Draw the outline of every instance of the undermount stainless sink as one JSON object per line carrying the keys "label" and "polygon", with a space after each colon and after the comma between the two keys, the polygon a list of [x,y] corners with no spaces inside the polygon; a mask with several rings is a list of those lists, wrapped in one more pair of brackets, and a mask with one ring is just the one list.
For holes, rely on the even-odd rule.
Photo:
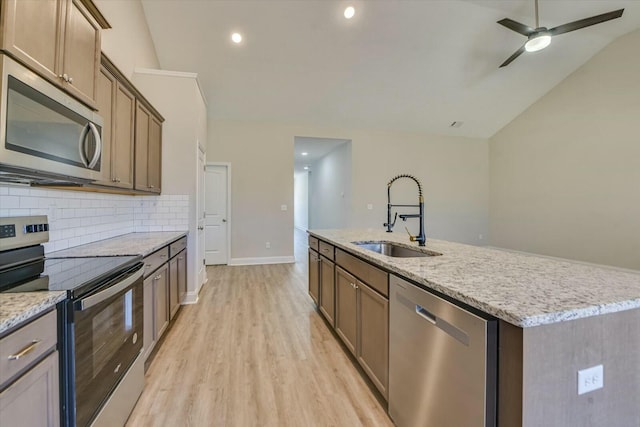
{"label": "undermount stainless sink", "polygon": [[362,248],[387,256],[400,258],[419,257],[429,257],[443,255],[440,253],[424,249],[415,249],[406,247],[392,242],[380,241],[367,241],[359,242],[357,241],[352,243]]}

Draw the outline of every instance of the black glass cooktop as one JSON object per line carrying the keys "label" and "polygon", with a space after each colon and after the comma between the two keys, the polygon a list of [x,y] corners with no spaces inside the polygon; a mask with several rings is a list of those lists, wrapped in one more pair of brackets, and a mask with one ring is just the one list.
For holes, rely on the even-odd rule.
{"label": "black glass cooktop", "polygon": [[37,260],[15,267],[0,271],[0,292],[11,293],[45,291],[67,291],[69,298],[76,298],[109,280],[118,276],[142,261],[140,256],[115,256],[113,257],[57,258],[48,258]]}

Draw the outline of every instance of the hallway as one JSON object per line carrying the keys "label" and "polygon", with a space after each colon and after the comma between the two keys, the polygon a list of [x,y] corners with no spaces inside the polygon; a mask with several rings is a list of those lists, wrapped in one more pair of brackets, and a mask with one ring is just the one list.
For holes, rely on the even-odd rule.
{"label": "hallway", "polygon": [[207,268],[209,280],[201,292],[199,304],[184,306],[147,372],[145,389],[127,425],[138,426],[393,426],[388,416],[316,309],[307,293],[306,233],[294,231],[296,263],[252,266],[215,266]]}

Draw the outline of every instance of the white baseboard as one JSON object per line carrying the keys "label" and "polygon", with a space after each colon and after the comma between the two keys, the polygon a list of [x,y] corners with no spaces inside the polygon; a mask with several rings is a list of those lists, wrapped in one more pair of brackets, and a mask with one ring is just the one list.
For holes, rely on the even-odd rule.
{"label": "white baseboard", "polygon": [[196,304],[197,303],[199,298],[198,293],[199,292],[187,292],[182,302],[182,305]]}
{"label": "white baseboard", "polygon": [[283,256],[281,257],[266,257],[244,258],[234,258],[230,259],[228,265],[232,266],[251,265],[276,264],[295,263],[295,256]]}
{"label": "white baseboard", "polygon": [[199,298],[199,293],[202,288],[204,284],[208,282],[208,278],[206,278],[204,282],[200,284],[200,286],[194,291],[187,292],[182,302],[182,305],[195,304],[198,302]]}

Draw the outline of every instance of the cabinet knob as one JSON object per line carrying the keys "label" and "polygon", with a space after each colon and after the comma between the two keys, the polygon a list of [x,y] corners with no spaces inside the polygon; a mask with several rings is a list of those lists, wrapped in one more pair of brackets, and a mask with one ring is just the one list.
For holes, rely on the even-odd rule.
{"label": "cabinet knob", "polygon": [[154,185],[150,185],[149,184],[148,188],[152,189],[156,187]]}
{"label": "cabinet knob", "polygon": [[67,81],[68,83],[72,84],[73,82],[73,78],[71,77],[69,77]]}

